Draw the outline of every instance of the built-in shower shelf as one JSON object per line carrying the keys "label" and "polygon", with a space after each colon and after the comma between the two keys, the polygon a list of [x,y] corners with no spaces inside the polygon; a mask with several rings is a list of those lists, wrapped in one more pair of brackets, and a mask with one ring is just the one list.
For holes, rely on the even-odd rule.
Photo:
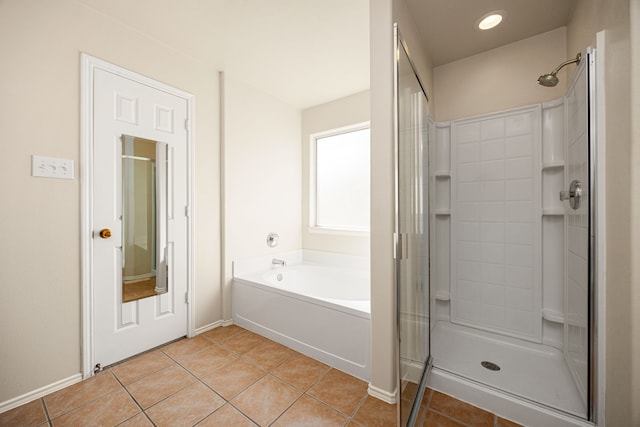
{"label": "built-in shower shelf", "polygon": [[543,309],[542,312],[542,316],[545,320],[556,323],[564,323],[564,315],[561,313],[557,311],[549,309]]}
{"label": "built-in shower shelf", "polygon": [[443,301],[449,301],[450,299],[450,295],[449,291],[448,291],[438,290],[440,291],[436,291],[434,297],[436,300]]}
{"label": "built-in shower shelf", "polygon": [[447,216],[451,215],[451,211],[448,209],[436,209],[434,212],[435,215],[440,216]]}
{"label": "built-in shower shelf", "polygon": [[450,178],[450,171],[436,171],[433,175],[437,178]]}
{"label": "built-in shower shelf", "polygon": [[560,208],[551,208],[549,209],[543,209],[542,211],[542,215],[549,216],[560,216],[564,215],[564,210]]}
{"label": "built-in shower shelf", "polygon": [[563,168],[565,164],[564,165],[564,161],[557,161],[555,162],[547,162],[542,164],[542,170],[559,168]]}

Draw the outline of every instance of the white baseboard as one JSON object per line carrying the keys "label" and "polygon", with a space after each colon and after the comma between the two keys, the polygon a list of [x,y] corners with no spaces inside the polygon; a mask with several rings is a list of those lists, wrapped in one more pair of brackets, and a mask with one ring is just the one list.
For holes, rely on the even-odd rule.
{"label": "white baseboard", "polygon": [[233,320],[220,320],[210,324],[200,327],[195,330],[195,334],[196,336],[203,333],[221,326],[224,327],[228,326],[233,325]]}
{"label": "white baseboard", "polygon": [[397,404],[397,391],[389,392],[369,384],[368,387],[368,394],[371,396],[390,404]]}
{"label": "white baseboard", "polygon": [[50,384],[4,402],[0,403],[0,413],[3,413],[17,407],[35,400],[73,384],[80,382],[83,374],[79,373],[69,377]]}

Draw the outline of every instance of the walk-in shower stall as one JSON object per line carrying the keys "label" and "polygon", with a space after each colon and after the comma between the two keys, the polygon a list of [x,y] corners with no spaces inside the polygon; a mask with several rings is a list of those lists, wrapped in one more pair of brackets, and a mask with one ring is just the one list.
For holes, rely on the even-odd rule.
{"label": "walk-in shower stall", "polygon": [[[416,72],[401,34],[396,30],[395,100],[396,104],[396,277],[398,294],[400,422],[402,426],[418,423],[425,386],[455,393],[456,387],[472,387],[476,392],[494,395],[559,421],[557,425],[577,425],[595,419],[596,315],[595,285],[595,188],[596,164],[594,129],[594,89],[595,51],[590,49],[561,65],[568,65],[566,96],[553,101],[447,122],[434,122],[430,114],[429,97]],[[546,87],[557,81],[556,71],[540,77]],[[502,415],[515,420],[524,412],[507,408]],[[532,85],[538,74],[549,70],[532,70]]]}

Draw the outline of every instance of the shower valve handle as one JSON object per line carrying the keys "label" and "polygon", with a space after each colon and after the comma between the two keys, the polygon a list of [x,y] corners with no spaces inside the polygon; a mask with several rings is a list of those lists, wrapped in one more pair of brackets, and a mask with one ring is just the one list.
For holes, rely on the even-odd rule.
{"label": "shower valve handle", "polygon": [[577,180],[573,180],[570,185],[570,189],[567,191],[560,191],[560,201],[569,200],[571,209],[577,210],[580,206],[580,199],[582,195],[581,181]]}

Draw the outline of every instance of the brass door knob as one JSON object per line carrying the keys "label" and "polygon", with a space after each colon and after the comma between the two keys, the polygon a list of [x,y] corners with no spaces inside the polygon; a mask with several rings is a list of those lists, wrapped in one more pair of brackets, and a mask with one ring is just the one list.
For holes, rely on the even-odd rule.
{"label": "brass door knob", "polygon": [[110,229],[104,228],[106,229],[102,229],[99,233],[99,236],[104,239],[107,239],[111,237],[112,235],[112,233]]}

